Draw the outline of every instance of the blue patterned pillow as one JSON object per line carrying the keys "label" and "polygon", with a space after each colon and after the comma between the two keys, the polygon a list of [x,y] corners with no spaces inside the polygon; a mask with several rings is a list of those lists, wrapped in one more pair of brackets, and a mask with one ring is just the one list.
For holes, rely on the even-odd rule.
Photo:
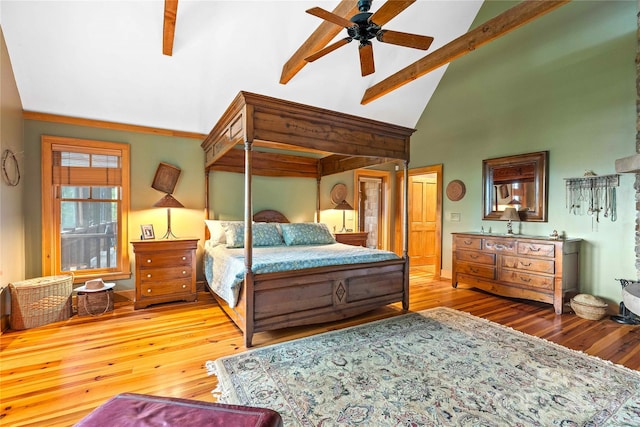
{"label": "blue patterned pillow", "polygon": [[[264,246],[279,246],[284,244],[283,240],[275,223],[254,223],[252,227],[253,243],[253,247]],[[240,248],[244,247],[244,222],[237,223],[229,223],[225,225],[226,244],[228,248]]]}
{"label": "blue patterned pillow", "polygon": [[320,223],[281,223],[282,234],[286,245],[303,245],[326,244],[336,243],[326,224]]}

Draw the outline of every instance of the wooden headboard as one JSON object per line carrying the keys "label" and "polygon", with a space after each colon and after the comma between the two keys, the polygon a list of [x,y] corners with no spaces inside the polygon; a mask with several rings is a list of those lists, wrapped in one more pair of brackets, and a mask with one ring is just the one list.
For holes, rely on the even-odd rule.
{"label": "wooden headboard", "polygon": [[263,210],[254,214],[253,217],[254,222],[267,222],[286,223],[290,222],[285,215],[275,210]]}

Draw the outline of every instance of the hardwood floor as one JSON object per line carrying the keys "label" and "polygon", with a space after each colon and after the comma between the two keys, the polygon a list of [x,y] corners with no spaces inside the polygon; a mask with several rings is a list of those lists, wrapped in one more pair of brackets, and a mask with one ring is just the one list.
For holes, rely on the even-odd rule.
{"label": "hardwood floor", "polygon": [[[241,333],[226,316],[209,294],[201,292],[196,303],[177,303],[154,306],[141,310],[134,310],[132,305],[123,306],[102,317],[74,317],[66,321],[23,331],[8,331],[0,336],[0,426],[30,425],[63,426],[72,425],[96,407],[118,393],[131,392],[214,401],[211,391],[216,387],[216,377],[208,377],[204,367],[206,361],[245,350]],[[640,371],[640,326],[620,325],[606,318],[600,321],[589,321],[568,313],[556,317],[551,305],[507,299],[469,289],[453,289],[449,281],[434,281],[428,271],[414,269],[412,273],[410,305],[412,312],[438,306],[448,306],[599,357]],[[394,305],[355,318],[336,323],[256,334],[254,344],[260,346],[401,314],[401,307]]]}

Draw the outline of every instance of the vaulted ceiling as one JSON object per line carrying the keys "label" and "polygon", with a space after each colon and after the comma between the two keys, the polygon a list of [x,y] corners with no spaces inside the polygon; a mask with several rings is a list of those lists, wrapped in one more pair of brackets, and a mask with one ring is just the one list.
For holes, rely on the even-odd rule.
{"label": "vaulted ceiling", "polygon": [[[361,77],[357,42],[349,44],[304,67],[286,84],[279,83],[284,64],[323,21],[304,11],[317,5],[331,12],[340,2],[307,0],[290,1],[276,0],[250,1],[178,0],[172,56],[163,55],[164,2],[141,0],[35,1],[1,0],[0,20],[24,110],[206,134],[239,91],[248,91],[414,128],[447,66],[441,67],[364,106],[361,101],[366,89],[467,32],[481,5],[482,0],[418,0],[386,24],[385,29],[431,36],[435,39],[428,52],[373,41],[376,72],[368,76]],[[371,9],[374,13],[384,2],[376,0]],[[346,30],[342,29],[333,41],[346,37]]]}

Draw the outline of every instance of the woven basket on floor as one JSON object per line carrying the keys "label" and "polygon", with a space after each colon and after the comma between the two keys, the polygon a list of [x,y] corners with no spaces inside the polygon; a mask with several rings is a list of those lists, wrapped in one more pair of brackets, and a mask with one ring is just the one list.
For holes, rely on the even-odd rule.
{"label": "woven basket on floor", "polygon": [[587,294],[578,294],[570,300],[570,306],[578,316],[590,320],[600,320],[607,314],[608,304],[600,298]]}
{"label": "woven basket on floor", "polygon": [[78,316],[99,316],[114,310],[114,289],[107,289],[107,290],[96,292],[78,292],[77,299]]}
{"label": "woven basket on floor", "polygon": [[60,275],[35,278],[9,284],[11,296],[11,309],[10,324],[12,329],[27,329],[70,318],[72,314],[72,304],[71,300],[72,292],[73,275]]}

